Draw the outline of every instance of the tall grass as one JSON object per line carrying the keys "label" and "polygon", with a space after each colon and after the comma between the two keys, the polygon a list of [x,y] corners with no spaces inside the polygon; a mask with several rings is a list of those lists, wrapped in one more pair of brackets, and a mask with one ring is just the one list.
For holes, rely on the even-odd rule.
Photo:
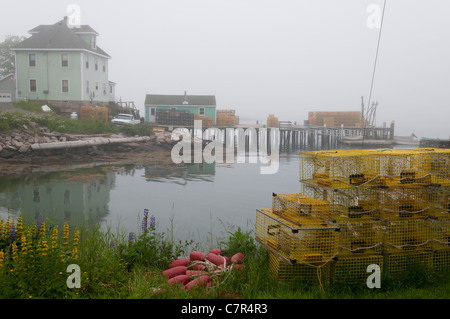
{"label": "tall grass", "polygon": [[[64,298],[115,299],[197,299],[239,298],[252,299],[364,299],[403,299],[414,298],[433,299],[450,297],[450,273],[446,271],[436,274],[420,268],[395,278],[383,278],[381,289],[370,289],[363,285],[323,282],[322,284],[297,281],[289,284],[275,279],[271,274],[266,250],[256,242],[252,231],[244,231],[240,228],[229,230],[228,235],[218,243],[224,254],[230,256],[240,251],[245,255],[244,268],[240,271],[234,271],[222,276],[209,288],[196,289],[189,291],[168,285],[167,279],[161,275],[171,260],[186,256],[197,247],[198,243],[177,241],[171,233],[159,231],[154,218],[144,211],[141,227],[132,233],[113,231],[109,229],[103,230],[99,227],[91,227],[81,226],[77,229],[67,224],[59,225],[40,219],[26,226],[19,218],[16,223],[10,219],[0,221],[0,298],[15,298],[22,299],[35,298],[58,299]],[[81,288],[68,288],[66,282],[69,275],[66,268],[70,263],[79,265],[81,272]]]}
{"label": "tall grass", "polygon": [[[48,114],[40,113],[0,112],[0,132],[7,133],[15,129],[20,129],[25,125],[31,129],[30,122],[34,122],[41,126],[46,127],[52,131],[56,131],[61,133],[74,134],[105,134],[122,133],[127,136],[133,136],[137,135],[144,136],[148,136],[153,134],[152,126],[144,123],[133,125],[114,126],[110,123],[106,123],[102,121],[88,120],[74,120],[57,115],[53,113]],[[35,133],[39,134],[41,132],[37,131]]]}

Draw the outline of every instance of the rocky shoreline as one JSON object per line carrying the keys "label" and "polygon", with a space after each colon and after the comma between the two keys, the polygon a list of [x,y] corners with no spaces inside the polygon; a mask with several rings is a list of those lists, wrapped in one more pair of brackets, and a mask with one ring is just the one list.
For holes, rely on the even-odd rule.
{"label": "rocky shoreline", "polygon": [[[18,171],[23,172],[27,170],[26,166],[64,165],[79,163],[102,162],[107,163],[125,161],[137,161],[154,157],[159,159],[163,158],[170,159],[170,150],[179,141],[173,140],[170,132],[158,132],[154,135],[143,137],[134,136],[134,139],[120,134],[74,135],[51,131],[47,128],[38,126],[35,122],[30,122],[28,126],[24,125],[20,129],[16,129],[6,133],[0,133],[0,160],[1,174],[9,174]],[[60,143],[63,147],[56,147],[52,150],[47,148],[56,146]],[[103,139],[107,143],[97,143]],[[11,171],[11,166],[16,168]],[[129,140],[138,140],[133,142]]]}

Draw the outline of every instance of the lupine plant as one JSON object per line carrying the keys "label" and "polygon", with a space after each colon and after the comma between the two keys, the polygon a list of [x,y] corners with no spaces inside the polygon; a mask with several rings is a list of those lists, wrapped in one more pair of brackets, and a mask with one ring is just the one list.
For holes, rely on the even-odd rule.
{"label": "lupine plant", "polygon": [[63,236],[58,236],[58,226],[47,227],[45,220],[41,216],[31,225],[25,226],[20,215],[15,223],[9,216],[6,221],[0,220],[0,284],[2,288],[0,292],[0,297],[6,298],[41,297],[50,297],[61,296],[68,293],[65,280],[61,280],[61,274],[65,273],[67,265],[76,261],[78,257],[78,250],[79,230],[74,230],[73,235],[69,234],[69,225],[65,222]]}

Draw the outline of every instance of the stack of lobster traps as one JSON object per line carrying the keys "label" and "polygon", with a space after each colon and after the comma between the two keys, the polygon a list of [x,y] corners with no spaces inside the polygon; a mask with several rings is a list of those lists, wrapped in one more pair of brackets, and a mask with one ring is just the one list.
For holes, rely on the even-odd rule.
{"label": "stack of lobster traps", "polygon": [[341,282],[366,282],[368,265],[379,265],[383,275],[398,276],[417,269],[424,269],[428,271],[441,271],[449,268],[450,262],[450,149],[414,149],[402,150],[382,149],[377,150],[341,150],[306,152],[300,153],[300,179],[301,189],[299,194],[273,194],[272,208],[257,210],[255,238],[269,250],[270,268],[276,277],[285,281],[322,279]]}

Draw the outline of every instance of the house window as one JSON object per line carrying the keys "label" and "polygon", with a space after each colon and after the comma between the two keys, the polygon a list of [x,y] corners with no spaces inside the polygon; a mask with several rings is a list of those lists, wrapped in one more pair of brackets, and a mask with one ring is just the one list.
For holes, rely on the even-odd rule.
{"label": "house window", "polygon": [[104,72],[106,72],[106,61],[104,60],[102,60],[103,66],[102,65],[103,71]]}
{"label": "house window", "polygon": [[98,59],[96,58],[94,58],[94,63],[96,72],[98,69]]}
{"label": "house window", "polygon": [[86,93],[89,94],[89,81],[86,81]]}
{"label": "house window", "polygon": [[103,85],[103,95],[106,95],[107,93],[107,87],[105,82]]}
{"label": "house window", "polygon": [[64,53],[62,54],[61,55],[61,66],[63,67],[67,67],[69,66],[68,55],[69,54]]}
{"label": "house window", "polygon": [[113,91],[113,87],[114,86],[110,85],[110,92],[112,95]]}
{"label": "house window", "polygon": [[151,112],[151,116],[155,116],[156,109],[155,108],[151,108],[150,110]]}
{"label": "house window", "polygon": [[30,53],[29,56],[29,67],[35,67],[36,65],[36,54],[34,53]]}
{"label": "house window", "polygon": [[171,107],[170,111],[171,110],[172,111],[176,111],[178,109],[175,107]]}
{"label": "house window", "polygon": [[199,114],[201,115],[205,115],[205,109],[204,108],[200,108],[199,110]]}
{"label": "house window", "polygon": [[30,92],[37,92],[37,81],[34,79],[30,79],[30,83],[29,81],[30,87]]}
{"label": "house window", "polygon": [[64,93],[68,93],[69,91],[69,81],[67,80],[62,80],[62,92]]}
{"label": "house window", "polygon": [[98,90],[98,82],[96,82],[95,85],[95,89]]}
{"label": "house window", "polygon": [[96,36],[92,36],[91,40],[92,48],[95,49],[96,49]]}
{"label": "house window", "polygon": [[86,55],[85,58],[85,66],[88,70],[89,66],[89,56]]}

